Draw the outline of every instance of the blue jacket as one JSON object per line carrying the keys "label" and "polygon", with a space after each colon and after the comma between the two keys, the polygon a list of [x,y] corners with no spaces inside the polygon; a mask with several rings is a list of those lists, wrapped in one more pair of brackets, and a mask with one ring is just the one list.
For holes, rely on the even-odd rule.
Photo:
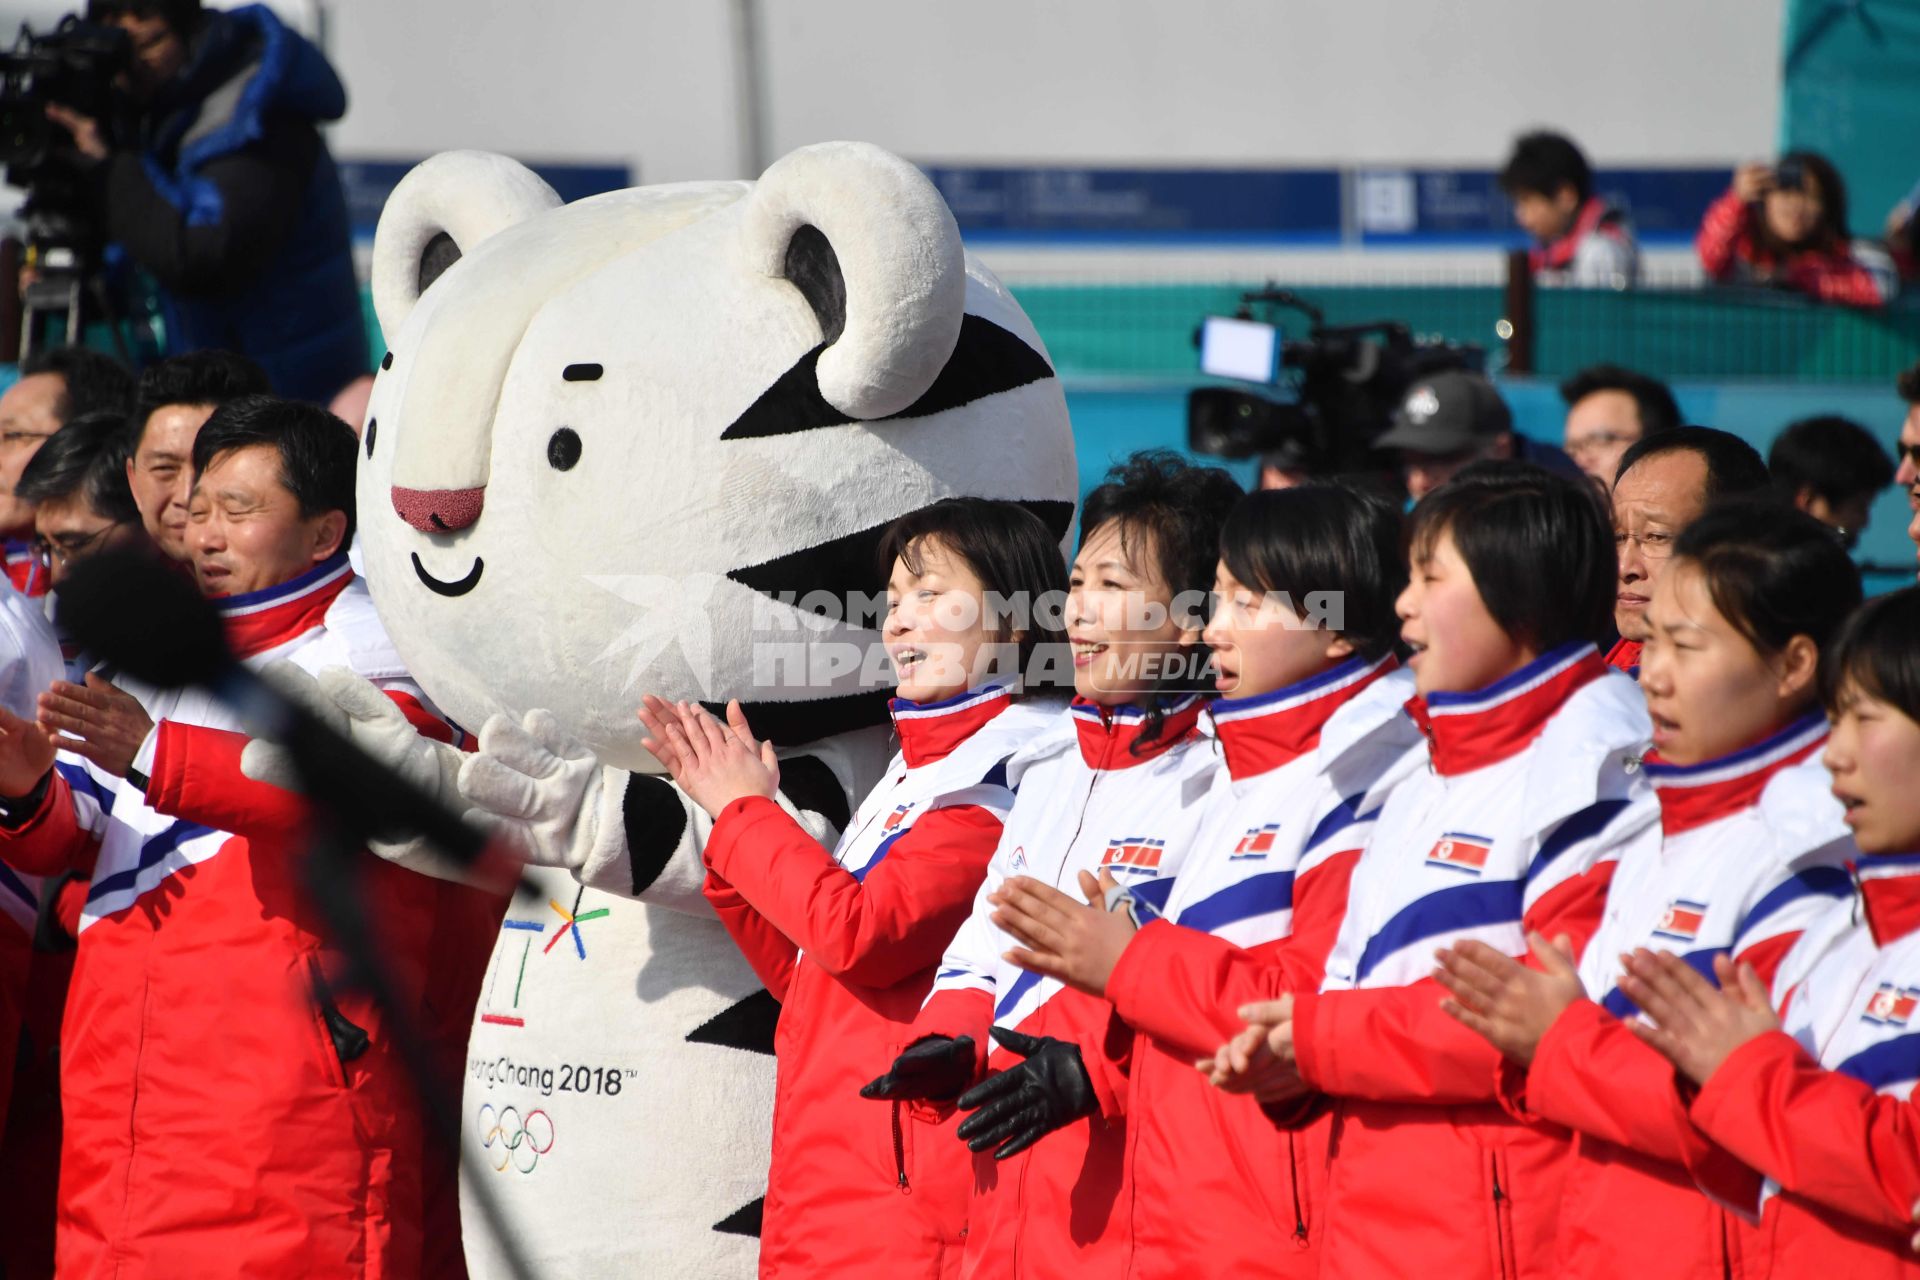
{"label": "blue jacket", "polygon": [[155,277],[166,294],[169,351],[222,348],[243,352],[263,365],[281,395],[323,402],[368,367],[368,350],[345,201],[337,170],[317,127],[345,114],[346,91],[320,51],[261,5],[209,13],[191,39],[189,65],[155,100],[142,120],[139,149],[114,152],[105,169],[105,216],[109,237]]}

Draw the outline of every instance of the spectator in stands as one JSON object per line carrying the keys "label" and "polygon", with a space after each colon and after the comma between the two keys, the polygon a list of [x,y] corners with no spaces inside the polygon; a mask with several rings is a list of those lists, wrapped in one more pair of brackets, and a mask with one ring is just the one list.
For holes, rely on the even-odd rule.
{"label": "spectator in stands", "polygon": [[24,468],[15,489],[16,497],[33,505],[33,550],[52,587],[56,590],[77,560],[107,549],[146,541],[139,514],[126,480],[128,426],[126,418],[109,412],[78,416],[48,438]]}
{"label": "spectator in stands", "polygon": [[1736,170],[1731,188],[1709,207],[1695,241],[1698,254],[1707,276],[1720,283],[1769,285],[1803,292],[1823,301],[1866,307],[1882,306],[1898,285],[1892,262],[1883,250],[1851,239],[1848,229],[1846,190],[1838,172],[1828,160],[1814,152],[1792,152],[1775,164],[1748,164]]}
{"label": "spectator in stands", "polygon": [[1619,639],[1607,656],[1610,665],[1636,675],[1641,649],[1650,632],[1645,611],[1679,534],[1705,511],[1714,499],[1763,491],[1770,483],[1766,466],[1753,446],[1728,432],[1697,426],[1681,426],[1643,439],[1626,450],[1612,488],[1611,503],[1618,568],[1614,623]]}
{"label": "spectator in stands", "polygon": [[1538,242],[1529,255],[1534,277],[1541,282],[1585,287],[1622,288],[1634,282],[1638,271],[1637,246],[1629,214],[1593,192],[1593,174],[1587,158],[1572,140],[1559,133],[1540,130],[1520,136],[1497,181],[1513,205],[1515,220]]}
{"label": "spectator in stands", "polygon": [[1408,493],[1416,502],[1465,467],[1481,459],[1518,459],[1572,477],[1582,474],[1560,449],[1535,442],[1514,432],[1511,413],[1503,398],[1484,375],[1467,371],[1445,371],[1415,383],[1395,415],[1393,425],[1375,441],[1375,448],[1397,450]]}
{"label": "spectator in stands", "polygon": [[1792,422],[1773,443],[1767,460],[1775,489],[1795,506],[1835,530],[1850,551],[1868,523],[1872,502],[1895,478],[1895,464],[1877,440],[1862,425],[1841,416],[1823,415]]}
{"label": "spectator in stands", "polygon": [[136,434],[126,464],[126,481],[149,536],[172,559],[184,561],[190,557],[185,541],[193,443],[201,426],[217,408],[239,397],[270,392],[266,373],[248,357],[225,351],[204,351],[173,357],[149,367],[140,377],[132,420]]}
{"label": "spectator in stands", "polygon": [[1897,389],[1907,406],[1898,440],[1898,465],[1894,482],[1906,490],[1910,508],[1913,514],[1907,533],[1916,546],[1916,558],[1920,560],[1920,361],[1899,374]]}
{"label": "spectator in stands", "polygon": [[131,35],[135,61],[125,79],[140,112],[129,129],[117,131],[62,106],[48,106],[48,116],[70,132],[83,162],[93,169],[100,225],[169,295],[168,339],[176,351],[215,348],[242,351],[264,365],[281,395],[322,403],[368,369],[368,350],[342,186],[318,127],[345,114],[346,93],[322,54],[262,5],[204,13],[199,0],[89,0],[88,17],[121,27]]}
{"label": "spectator in stands", "polygon": [[127,413],[133,394],[133,375],[114,359],[86,348],[70,347],[38,353],[21,365],[19,378],[0,398],[0,539],[4,539],[6,571],[12,586],[28,595],[41,595],[48,589],[44,574],[36,572],[32,557],[33,511],[31,503],[15,496],[23,468],[46,439],[72,418],[96,412]]}
{"label": "spectator in stands", "polygon": [[1626,449],[1640,440],[1681,425],[1679,409],[1669,388],[1657,379],[1617,365],[1599,364],[1582,369],[1560,384],[1559,391],[1567,406],[1563,450],[1604,489],[1610,488]]}

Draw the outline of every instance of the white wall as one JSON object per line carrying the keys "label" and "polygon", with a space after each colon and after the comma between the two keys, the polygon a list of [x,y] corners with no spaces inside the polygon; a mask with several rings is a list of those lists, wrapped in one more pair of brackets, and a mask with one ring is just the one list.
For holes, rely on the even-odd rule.
{"label": "white wall", "polygon": [[[827,137],[865,137],[927,162],[1282,165],[1371,162],[1495,164],[1515,130],[1542,122],[1568,129],[1600,163],[1721,162],[1769,153],[1776,131],[1782,0],[1005,0],[753,0],[761,22],[768,156]],[[627,160],[647,182],[744,174],[727,0],[284,0],[294,11],[323,7],[330,51],[348,86],[353,108],[333,137],[339,155],[405,158],[463,145],[508,151],[530,159]],[[0,30],[29,14],[38,20],[69,7],[46,0],[5,0]]]}
{"label": "white wall", "polygon": [[[1343,162],[1496,163],[1516,129],[1546,122],[1571,130],[1601,163],[1715,162],[1770,152],[1776,127],[1781,0],[1271,0],[755,0],[761,23],[768,155],[826,137],[863,137],[926,161],[1280,165]],[[726,0],[329,0],[332,49],[355,100],[334,144],[341,154],[406,156],[454,146],[488,146],[534,157],[630,159],[648,182],[743,173]]]}

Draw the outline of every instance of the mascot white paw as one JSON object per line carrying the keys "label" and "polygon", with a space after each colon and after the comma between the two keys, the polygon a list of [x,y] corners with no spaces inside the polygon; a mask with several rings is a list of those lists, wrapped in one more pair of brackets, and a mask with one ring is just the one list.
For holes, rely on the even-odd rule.
{"label": "mascot white paw", "polygon": [[[482,752],[459,771],[466,799],[515,831],[543,863],[541,901],[514,904],[502,926],[473,1032],[465,1134],[513,1218],[513,1229],[541,1275],[752,1275],[772,1109],[772,1002],[703,903],[699,851],[707,823],[640,746],[639,695],[743,704],[756,733],[780,748],[783,796],[824,840],[877,778],[890,752],[883,681],[870,661],[878,614],[835,607],[878,593],[877,538],[889,521],[948,495],[971,494],[1026,502],[1065,537],[1077,483],[1064,397],[1036,333],[1007,290],[968,257],[939,194],[912,165],[865,143],[826,143],[785,156],[757,182],[689,183],[616,192],[567,205],[514,161],[468,151],[437,156],[407,175],[381,216],[373,257],[374,304],[391,347],[370,400],[359,486],[361,553],[378,610],[416,679],[457,722],[482,729]],[[469,1220],[467,1253],[476,1278],[500,1273],[490,1240]]]}

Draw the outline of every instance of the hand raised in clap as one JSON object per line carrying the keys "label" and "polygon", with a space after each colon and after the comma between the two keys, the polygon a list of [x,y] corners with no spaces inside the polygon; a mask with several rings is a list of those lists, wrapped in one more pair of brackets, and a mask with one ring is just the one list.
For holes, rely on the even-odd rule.
{"label": "hand raised in clap", "polygon": [[139,701],[96,673],[89,672],[83,685],[62,680],[54,682],[37,700],[37,721],[52,736],[55,747],[86,758],[113,776],[125,777],[146,737],[151,733],[154,724]]}
{"label": "hand raised in clap", "polygon": [[987,902],[995,908],[991,921],[1024,945],[1005,952],[1005,960],[1023,969],[1050,977],[1096,997],[1104,997],[1107,982],[1137,927],[1126,912],[1106,910],[1106,893],[1118,884],[1105,868],[1098,878],[1084,870],[1077,875],[1084,903],[1043,882],[1024,876],[1012,877],[988,896]]}
{"label": "hand raised in clap", "polygon": [[1443,1009],[1515,1061],[1530,1065],[1540,1040],[1563,1011],[1586,994],[1576,971],[1570,938],[1562,935],[1550,943],[1536,932],[1529,934],[1529,945],[1541,968],[1535,969],[1481,942],[1468,940],[1437,952],[1438,967],[1433,977],[1453,995],[1442,1002]]}
{"label": "hand raised in clap", "polygon": [[1249,1025],[1220,1047],[1212,1058],[1203,1058],[1194,1063],[1197,1069],[1208,1075],[1211,1084],[1227,1093],[1252,1095],[1261,1104],[1284,1103],[1301,1097],[1312,1091],[1299,1072],[1294,1051],[1292,995],[1283,995],[1279,999],[1248,1004],[1237,1011]]}
{"label": "hand raised in clap", "polygon": [[1734,1050],[1748,1041],[1780,1027],[1764,984],[1751,964],[1735,965],[1725,954],[1713,957],[1718,988],[1679,956],[1640,949],[1625,958],[1626,972],[1619,986],[1652,1021],[1637,1019],[1629,1024],[1640,1037],[1674,1063],[1679,1071],[1702,1086]]}
{"label": "hand raised in clap", "polygon": [[723,727],[705,708],[685,701],[674,704],[647,694],[637,714],[649,732],[641,745],[663,763],[675,783],[712,818],[735,800],[755,795],[772,798],[778,793],[779,767],[772,743],[756,741],[737,700],[727,704],[728,725]]}

